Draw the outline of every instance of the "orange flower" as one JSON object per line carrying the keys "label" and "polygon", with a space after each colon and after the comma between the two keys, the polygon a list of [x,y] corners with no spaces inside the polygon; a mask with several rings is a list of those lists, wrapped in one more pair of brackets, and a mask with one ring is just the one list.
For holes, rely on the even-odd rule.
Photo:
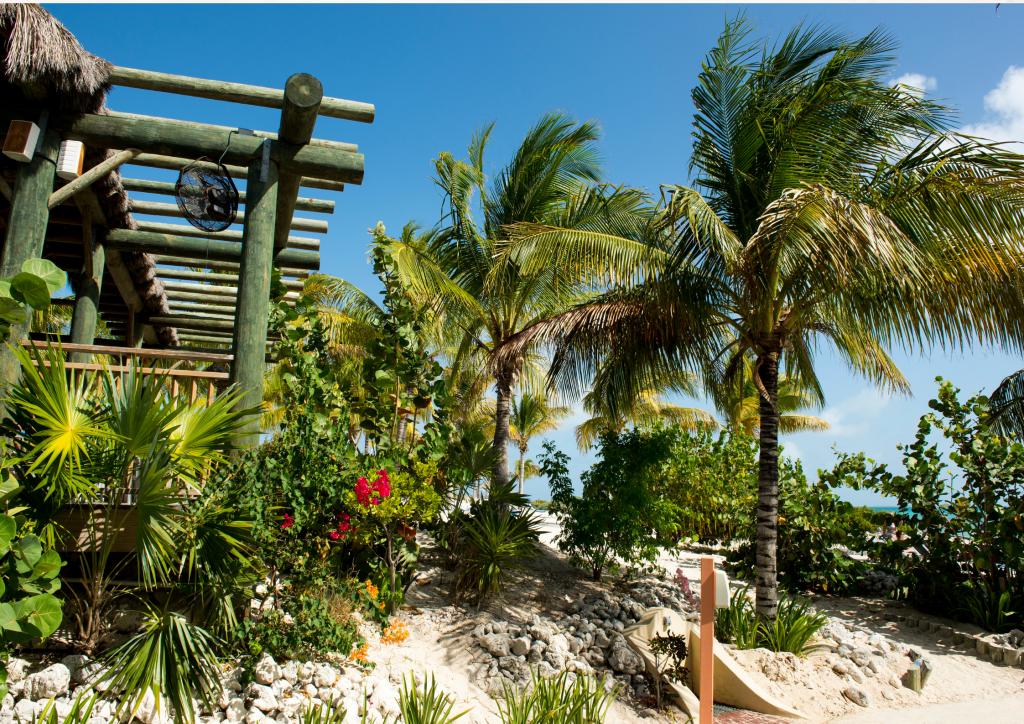
{"label": "orange flower", "polygon": [[409,632],[404,622],[395,622],[384,631],[381,638],[381,643],[386,645],[399,644],[405,641],[409,636]]}
{"label": "orange flower", "polygon": [[369,579],[366,582],[366,589],[372,600],[376,600],[378,595],[379,591],[372,583]]}
{"label": "orange flower", "polygon": [[363,646],[353,650],[350,654],[349,659],[355,661],[365,663],[367,660],[368,648],[368,644],[364,644]]}

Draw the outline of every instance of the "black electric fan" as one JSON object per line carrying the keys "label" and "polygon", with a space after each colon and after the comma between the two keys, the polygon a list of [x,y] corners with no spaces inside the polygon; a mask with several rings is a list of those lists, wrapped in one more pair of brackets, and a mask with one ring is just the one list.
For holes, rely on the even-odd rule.
{"label": "black electric fan", "polygon": [[211,232],[217,232],[225,230],[233,223],[237,215],[239,195],[237,189],[224,165],[212,162],[208,157],[202,157],[182,168],[175,186],[175,197],[179,208],[190,224],[199,229]]}

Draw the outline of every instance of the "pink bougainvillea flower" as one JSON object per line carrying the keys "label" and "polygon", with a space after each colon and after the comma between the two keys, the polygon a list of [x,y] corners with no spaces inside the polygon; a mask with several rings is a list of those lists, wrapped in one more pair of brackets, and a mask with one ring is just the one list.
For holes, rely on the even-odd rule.
{"label": "pink bougainvillea flower", "polygon": [[342,514],[341,518],[345,521],[346,521],[350,520],[350,516],[346,514]]}
{"label": "pink bougainvillea flower", "polygon": [[336,540],[337,540],[341,537],[338,531],[331,531],[329,535],[331,539]]}
{"label": "pink bougainvillea flower", "polygon": [[363,478],[359,478],[355,487],[355,494],[360,505],[367,505],[370,497],[370,487],[366,478],[364,476]]}
{"label": "pink bougainvillea flower", "polygon": [[284,521],[281,526],[282,529],[287,529],[292,527],[294,520],[290,514],[286,513],[283,516]]}

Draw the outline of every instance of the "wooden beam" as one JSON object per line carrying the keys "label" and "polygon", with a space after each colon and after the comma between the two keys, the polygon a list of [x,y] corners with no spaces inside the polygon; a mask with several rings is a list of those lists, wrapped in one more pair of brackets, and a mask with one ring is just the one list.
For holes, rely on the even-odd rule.
{"label": "wooden beam", "polygon": [[[238,263],[205,261],[199,263],[194,259],[176,256],[158,255],[154,257],[156,264],[192,267],[198,266],[216,271],[239,272],[239,267]],[[283,277],[295,277],[303,279],[310,277],[310,270],[285,267],[279,267]]]}
{"label": "wooden beam", "polygon": [[[107,249],[141,252],[155,254],[168,254],[189,259],[192,265],[207,268],[206,261],[228,261],[238,263],[242,256],[242,249],[244,245],[233,242],[191,238],[165,234],[132,230],[119,229],[109,231],[106,239]],[[278,253],[275,261],[282,266],[318,270],[320,262],[320,253],[305,250],[285,249]]]}
{"label": "wooden beam", "polygon": [[[157,276],[161,279],[186,280],[197,281],[213,284],[237,284],[239,276],[231,274],[217,274],[187,270],[157,269]],[[291,291],[302,291],[304,287],[304,282],[300,280],[282,280],[283,284]]]}
{"label": "wooden beam", "polygon": [[[132,199],[130,209],[133,214],[174,217],[179,218],[184,218],[184,214],[177,204],[169,204],[144,201]],[[315,220],[311,219],[293,218],[290,225],[290,229],[298,231],[306,231],[316,233],[328,233],[328,225],[326,221]]]}
{"label": "wooden beam", "polygon": [[[179,339],[186,342],[216,344],[222,344],[227,345],[230,349],[231,341],[231,337],[223,337],[209,336],[209,334],[184,332],[179,335]],[[272,346],[273,341],[267,340],[267,346]],[[265,362],[268,363],[272,361],[265,355]]]}
{"label": "wooden beam", "polygon": [[81,190],[91,186],[95,182],[140,153],[139,149],[129,148],[107,159],[51,194],[48,201],[48,209],[52,209],[64,201],[69,199]]}
{"label": "wooden beam", "polygon": [[[130,163],[133,165],[179,171],[195,160],[186,158],[156,154],[140,154]],[[344,192],[344,183],[313,178],[303,177],[300,185],[304,187],[339,192]],[[232,178],[246,178],[246,168],[241,166],[225,164],[225,168]],[[212,162],[209,167],[216,166]]]}
{"label": "wooden beam", "polygon": [[[231,354],[201,352],[187,348],[143,349],[102,345],[67,343],[62,343],[61,347],[64,352],[87,352],[91,354],[100,354],[120,357],[125,356],[152,359],[162,359],[188,361],[231,362],[235,357]],[[47,342],[43,341],[22,339],[22,346],[32,346],[43,349],[47,348]]]}
{"label": "wooden beam", "polygon": [[171,315],[152,315],[148,317],[147,323],[153,326],[173,327],[179,329],[189,329],[203,331],[231,331],[235,326],[235,320],[205,319],[190,315]]}
{"label": "wooden beam", "polygon": [[[100,238],[99,228],[90,224],[85,232],[92,235],[91,249],[84,249],[86,261],[78,278],[73,314],[70,331],[70,337],[73,344],[91,344],[95,336],[98,317],[101,310],[100,299],[105,267],[105,250]],[[67,358],[71,362],[87,363],[91,361],[91,355],[85,352],[72,351]],[[104,316],[110,316],[107,311]]]}
{"label": "wooden beam", "polygon": [[[66,140],[78,140],[89,146],[114,149],[137,148],[143,152],[186,158],[210,157],[218,159],[225,150],[226,140],[222,132],[191,129],[156,121],[139,121],[100,115],[51,112],[48,127],[61,133]],[[280,141],[270,141],[271,157],[286,171],[303,176],[345,183],[361,184],[364,171],[363,155],[314,146],[296,146]],[[232,136],[231,143],[223,157],[228,164],[243,164],[260,154],[264,140],[251,136]],[[0,107],[0,122],[7,123],[22,116],[24,108]]]}
{"label": "wooden beam", "polygon": [[12,201],[13,191],[10,185],[0,176],[0,195],[3,195],[8,201]]}
{"label": "wooden beam", "polygon": [[[175,195],[175,183],[126,178],[122,177],[121,182],[124,189],[128,191],[166,195]],[[317,199],[306,197],[301,197],[297,199],[296,210],[329,214],[333,214],[335,210],[335,201]],[[239,191],[239,203],[244,205],[246,198],[246,191]]]}
{"label": "wooden beam", "polygon": [[[61,141],[60,134],[48,129],[41,140],[39,151],[30,162],[18,164],[18,172],[9,214],[4,246],[0,258],[0,278],[11,278],[20,273],[22,265],[30,259],[40,258],[44,243],[49,212],[47,202],[53,189],[56,167],[53,160],[57,158]],[[0,345],[0,380],[15,384],[21,377],[20,363],[7,345]],[[32,318],[25,322],[12,327],[12,338],[19,339],[27,336]],[[6,387],[0,390],[0,400],[6,397]],[[0,417],[4,413],[0,404]]]}
{"label": "wooden beam", "polygon": [[[240,130],[235,127],[217,125],[129,113],[113,111],[108,111],[105,115],[132,120],[158,121],[193,129],[209,130],[225,134],[225,141],[227,133]],[[358,144],[311,138],[308,143],[312,145],[352,153],[358,152]],[[279,140],[279,134],[257,130],[252,130],[253,135],[259,138],[268,138],[272,140]]]}
{"label": "wooden beam", "polygon": [[[189,377],[193,378],[226,380],[230,377],[229,373],[204,371],[160,368],[134,368],[130,366],[110,366],[99,364],[92,364],[65,362],[63,366],[67,369],[90,371],[105,371],[121,373],[126,373],[134,370],[143,374],[166,375],[172,377]],[[47,367],[52,366],[48,360],[43,360],[43,364]],[[34,359],[32,364],[38,364]]]}
{"label": "wooden beam", "polygon": [[[261,161],[255,160],[249,164],[246,186],[250,194],[250,202],[246,207],[243,248],[237,304],[238,313],[234,331],[232,346],[236,356],[236,362],[232,368],[232,383],[238,385],[244,393],[238,404],[239,409],[261,407],[265,365],[264,358],[269,319],[269,298],[272,269],[275,263],[274,236],[278,189],[279,168],[273,163],[265,181],[261,179]],[[259,416],[253,416],[244,429],[249,433],[245,442],[254,446],[259,443],[260,425]],[[277,255],[287,253],[291,250],[283,249]]]}
{"label": "wooden beam", "polygon": [[[173,224],[138,220],[136,225],[138,231],[159,233],[171,235],[240,242],[244,233],[240,230],[231,229],[219,232],[207,232],[185,224]],[[320,244],[320,239],[301,237],[288,237],[287,248],[315,251],[319,250]]]}
{"label": "wooden beam", "polygon": [[[281,109],[284,101],[284,93],[280,90],[250,85],[193,78],[189,77],[120,67],[114,67],[107,81],[113,85],[165,92],[183,95],[271,108]],[[372,124],[375,114],[374,105],[334,98],[324,98],[318,110],[319,114],[324,116]]]}
{"label": "wooden beam", "polygon": [[[318,110],[323,99],[323,91],[321,83],[311,75],[302,73],[291,76],[286,83],[279,132],[280,139],[297,145],[304,145],[310,142],[316,121]],[[279,180],[275,220],[274,247],[278,249],[287,248],[289,232],[293,225],[293,218],[300,185],[300,177],[282,169]]]}
{"label": "wooden beam", "polygon": [[183,302],[176,302],[169,301],[168,306],[171,314],[211,313],[231,316],[233,318],[236,312],[236,308],[234,305],[202,304]]}

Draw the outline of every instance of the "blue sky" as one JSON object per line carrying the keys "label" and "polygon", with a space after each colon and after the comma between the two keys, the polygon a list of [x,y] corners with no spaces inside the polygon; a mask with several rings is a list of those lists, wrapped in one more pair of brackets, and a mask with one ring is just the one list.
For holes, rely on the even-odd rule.
{"label": "blue sky", "polygon": [[[340,194],[317,192],[338,202],[322,247],[322,271],[346,278],[370,293],[379,288],[366,261],[367,230],[382,220],[393,233],[411,218],[431,226],[440,215],[440,198],[430,180],[432,159],[447,149],[462,158],[472,131],[487,119],[497,121],[489,156],[492,169],[499,168],[536,117],[554,107],[602,122],[608,180],[656,190],[660,183],[686,183],[692,113],[690,94],[704,56],[739,5],[202,5],[46,4],[88,50],[117,65],[281,88],[290,74],[306,71],[321,79],[326,95],[376,104],[376,120],[371,126],[321,117],[315,136],[357,143],[366,157],[365,182]],[[966,5],[753,5],[746,9],[766,33],[780,34],[803,19],[837,25],[858,36],[884,25],[902,44],[894,79],[905,76],[959,108],[963,128],[1001,140],[1024,141],[1024,68],[1024,5]],[[1018,356],[979,348],[966,354],[894,355],[912,385],[914,398],[889,398],[824,354],[819,358],[829,406],[822,414],[834,425],[830,432],[796,435],[783,440],[790,452],[798,452],[809,472],[832,465],[832,449],[867,452],[878,460],[899,465],[896,443],[911,440],[940,374],[966,391],[990,390],[1007,374],[1024,365]],[[107,101],[116,110],[276,132],[280,112],[117,87]],[[572,457],[576,474],[590,462],[575,450],[570,425],[551,437]],[[173,181],[171,173],[132,167],[132,176]],[[545,483],[534,478],[526,486],[535,497],[549,497]],[[853,502],[879,502],[865,494],[849,494]]]}

